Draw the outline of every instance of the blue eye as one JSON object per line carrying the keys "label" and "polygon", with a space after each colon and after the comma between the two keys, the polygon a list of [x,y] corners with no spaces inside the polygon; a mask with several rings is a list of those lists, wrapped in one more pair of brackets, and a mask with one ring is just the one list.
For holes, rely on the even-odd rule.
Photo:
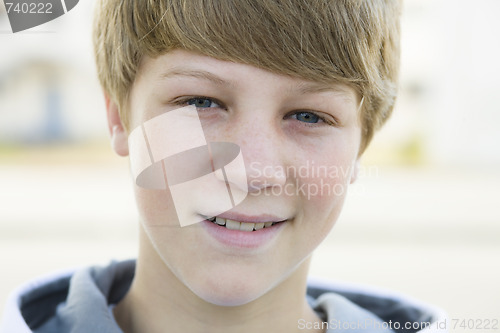
{"label": "blue eye", "polygon": [[313,113],[309,112],[299,112],[293,115],[297,120],[298,120],[302,122],[309,123],[318,123],[321,119],[319,116]]}
{"label": "blue eye", "polygon": [[212,100],[208,98],[205,98],[200,97],[196,98],[193,98],[188,100],[187,103],[188,105],[192,105],[196,107],[197,108],[202,108],[219,107],[219,105]]}

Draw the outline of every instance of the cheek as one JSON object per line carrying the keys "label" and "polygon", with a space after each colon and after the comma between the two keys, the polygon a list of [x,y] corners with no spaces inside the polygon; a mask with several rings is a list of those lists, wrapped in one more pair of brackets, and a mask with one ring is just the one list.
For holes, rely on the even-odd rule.
{"label": "cheek", "polygon": [[315,145],[301,146],[301,154],[297,155],[294,164],[307,171],[297,175],[296,182],[302,186],[301,191],[302,199],[307,200],[307,207],[318,210],[317,215],[334,208],[340,210],[351,180],[351,176],[354,170],[357,155],[360,136],[359,130],[356,126],[351,129],[346,129],[334,136],[321,139]]}
{"label": "cheek", "polygon": [[174,227],[179,225],[172,198],[169,191],[165,190],[153,190],[141,188],[136,185],[134,189],[141,222],[146,226],[170,226]]}
{"label": "cheek", "polygon": [[301,230],[300,235],[294,243],[303,245],[298,250],[302,253],[310,253],[323,241],[333,228],[342,210],[350,177],[349,163],[340,163],[335,160],[325,160],[308,169],[310,173],[311,177],[304,177],[299,179],[299,191],[303,190],[300,200],[301,210],[298,221],[297,227]]}
{"label": "cheek", "polygon": [[330,207],[337,207],[340,209],[347,192],[353,170],[355,165],[351,156],[344,156],[340,154],[331,154],[329,158],[321,158],[311,159],[305,162],[307,172],[300,174],[297,182],[299,186],[300,193],[311,208],[321,211]]}
{"label": "cheek", "polygon": [[345,150],[343,149],[336,151],[333,148],[324,154],[310,154],[308,164],[306,159],[302,160],[302,165],[308,165],[307,169],[307,173],[296,179],[301,193],[299,200],[300,209],[301,213],[298,220],[298,227],[306,232],[301,232],[300,237],[297,241],[304,245],[302,251],[306,252],[314,250],[324,239],[329,233],[335,224],[341,212],[343,206],[354,165],[353,160],[355,160],[355,151]]}
{"label": "cheek", "polygon": [[188,262],[197,256],[196,249],[192,244],[197,244],[196,234],[192,232],[195,226],[191,226],[182,228],[179,224],[174,204],[169,191],[163,190],[149,190],[138,187],[135,187],[135,194],[142,227],[147,237],[147,244],[143,244],[144,248],[148,249],[150,258],[155,258],[157,254],[162,262],[177,276],[182,275],[185,267],[183,263]]}
{"label": "cheek", "polygon": [[[337,166],[329,167],[327,174],[317,178],[309,179],[308,186],[310,187],[308,200],[310,201],[314,209],[326,209],[327,212],[329,209],[340,209],[346,196],[349,184],[350,174],[350,170],[341,168],[337,170]],[[346,175],[342,174],[346,172]]]}

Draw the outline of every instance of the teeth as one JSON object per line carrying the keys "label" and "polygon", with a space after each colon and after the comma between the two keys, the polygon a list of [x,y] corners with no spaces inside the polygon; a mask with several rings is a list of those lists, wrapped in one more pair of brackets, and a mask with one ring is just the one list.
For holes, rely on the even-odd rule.
{"label": "teeth", "polygon": [[241,222],[223,218],[217,217],[212,218],[207,218],[207,220],[231,230],[237,230],[249,232],[271,227],[278,222],[271,222],[253,223]]}
{"label": "teeth", "polygon": [[235,221],[228,219],[226,219],[226,228],[232,230],[240,230],[240,228],[241,222]]}
{"label": "teeth", "polygon": [[260,229],[264,228],[265,223],[255,223],[254,229],[256,230],[260,230]]}
{"label": "teeth", "polygon": [[240,228],[241,231],[253,231],[255,224],[256,223],[241,223]]}

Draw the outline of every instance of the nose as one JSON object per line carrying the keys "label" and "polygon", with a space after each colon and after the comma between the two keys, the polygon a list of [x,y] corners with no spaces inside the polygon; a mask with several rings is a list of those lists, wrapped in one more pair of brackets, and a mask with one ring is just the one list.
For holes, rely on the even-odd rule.
{"label": "nose", "polygon": [[285,153],[283,140],[279,130],[279,124],[271,120],[269,115],[262,112],[255,111],[247,114],[252,116],[242,117],[238,120],[233,122],[226,130],[226,140],[237,144],[240,148],[243,156],[248,188],[249,193],[263,190],[263,189],[282,186],[286,183]]}

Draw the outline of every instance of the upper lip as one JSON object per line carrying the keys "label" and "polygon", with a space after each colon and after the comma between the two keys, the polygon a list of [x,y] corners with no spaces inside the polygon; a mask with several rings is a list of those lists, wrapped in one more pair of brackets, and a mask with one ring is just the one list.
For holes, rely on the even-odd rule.
{"label": "upper lip", "polygon": [[[278,217],[278,216],[270,214],[251,215],[247,215],[233,212],[226,212],[224,213],[216,216],[216,217],[226,219],[247,223],[253,223],[276,222],[282,222],[288,219],[286,218]],[[208,216],[209,219],[214,216]]]}

